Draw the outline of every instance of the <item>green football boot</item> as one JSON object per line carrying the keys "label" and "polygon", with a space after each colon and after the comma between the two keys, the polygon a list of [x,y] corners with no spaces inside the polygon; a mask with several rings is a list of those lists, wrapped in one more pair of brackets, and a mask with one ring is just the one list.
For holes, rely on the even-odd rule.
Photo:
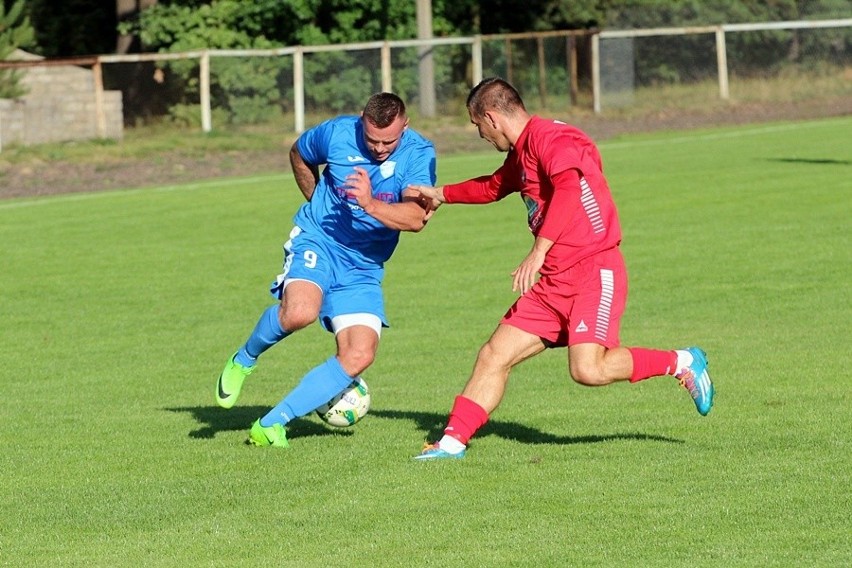
{"label": "green football boot", "polygon": [[281,423],[276,423],[269,427],[263,427],[260,423],[260,418],[254,422],[250,431],[248,442],[253,445],[262,447],[269,446],[284,448],[289,448],[289,443],[286,436],[285,428]]}
{"label": "green football boot", "polygon": [[255,366],[247,367],[235,362],[236,353],[229,360],[222,372],[217,382],[216,395],[217,403],[222,407],[228,409],[232,408],[236,402],[240,394],[241,389],[246,378],[254,370]]}

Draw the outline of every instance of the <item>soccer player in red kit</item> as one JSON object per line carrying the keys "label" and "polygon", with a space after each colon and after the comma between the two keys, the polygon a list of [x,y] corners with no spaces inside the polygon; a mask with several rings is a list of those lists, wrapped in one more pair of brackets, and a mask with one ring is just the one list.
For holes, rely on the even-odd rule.
{"label": "soccer player in red kit", "polygon": [[619,325],[627,298],[627,274],[620,250],[621,232],[616,208],[603,172],[600,154],[592,140],[579,129],[564,123],[529,115],[516,89],[500,78],[488,78],[472,89],[467,100],[468,112],[481,137],[508,154],[502,166],[493,174],[441,187],[411,186],[432,200],[433,209],[444,203],[484,204],[494,202],[519,191],[527,209],[529,227],[535,238],[531,251],[513,272],[513,289],[521,293],[478,354],[474,369],[461,395],[456,397],[442,438],[437,443],[429,444],[413,459],[426,460],[464,457],[468,441],[500,404],[512,367],[550,347],[568,346],[569,370],[574,381],[587,386],[601,386],[624,380],[634,382],[662,375],[674,376],[690,394],[700,415],[707,415],[713,404],[714,388],[708,373],[706,353],[698,347],[670,350],[619,346]]}

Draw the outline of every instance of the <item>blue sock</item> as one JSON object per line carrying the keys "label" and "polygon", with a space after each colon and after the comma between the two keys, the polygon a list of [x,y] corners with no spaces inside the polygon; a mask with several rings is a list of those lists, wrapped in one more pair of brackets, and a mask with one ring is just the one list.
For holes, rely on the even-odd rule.
{"label": "blue sock", "polygon": [[290,334],[282,329],[278,317],[279,305],[273,305],[266,309],[259,319],[252,333],[245,344],[237,353],[235,358],[236,362],[244,366],[252,366],[256,364],[256,360],[261,354]]}
{"label": "blue sock", "polygon": [[333,356],[307,373],[297,386],[267,414],[260,419],[261,426],[268,427],[275,423],[286,424],[291,420],[309,413],[328,401],[346,388],[354,379],[344,371],[337,357]]}

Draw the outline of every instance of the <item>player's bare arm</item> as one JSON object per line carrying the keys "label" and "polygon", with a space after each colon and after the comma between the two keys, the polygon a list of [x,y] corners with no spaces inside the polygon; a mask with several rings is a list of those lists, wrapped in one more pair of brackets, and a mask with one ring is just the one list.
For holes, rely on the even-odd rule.
{"label": "player's bare arm", "polygon": [[555,242],[540,236],[536,238],[531,250],[518,267],[512,272],[513,280],[513,291],[519,291],[522,295],[531,289],[544,262],[547,253]]}
{"label": "player's bare arm", "polygon": [[403,191],[403,200],[398,203],[388,203],[372,198],[372,187],[369,176],[363,168],[355,167],[354,172],[347,177],[347,195],[355,199],[365,212],[379,221],[387,227],[394,230],[416,232],[421,231],[431,216],[432,211],[417,192],[410,191],[407,189]]}
{"label": "player's bare arm", "polygon": [[289,157],[294,177],[299,188],[306,200],[310,200],[319,179],[319,170],[318,166],[310,164],[304,161],[298,149],[297,144],[294,143],[289,153]]}

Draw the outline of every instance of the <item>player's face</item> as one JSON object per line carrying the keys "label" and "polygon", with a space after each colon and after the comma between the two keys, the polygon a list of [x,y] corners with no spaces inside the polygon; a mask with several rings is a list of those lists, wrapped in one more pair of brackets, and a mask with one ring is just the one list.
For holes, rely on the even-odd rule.
{"label": "player's face", "polygon": [[488,116],[475,116],[469,109],[470,122],[477,127],[480,137],[493,145],[498,151],[505,152],[511,148],[511,144],[497,127],[494,121]]}
{"label": "player's face", "polygon": [[374,159],[381,162],[386,160],[390,155],[398,146],[404,132],[408,125],[408,121],[407,117],[398,117],[388,126],[384,128],[379,128],[362,117],[362,121],[364,136],[364,141],[370,153]]}

